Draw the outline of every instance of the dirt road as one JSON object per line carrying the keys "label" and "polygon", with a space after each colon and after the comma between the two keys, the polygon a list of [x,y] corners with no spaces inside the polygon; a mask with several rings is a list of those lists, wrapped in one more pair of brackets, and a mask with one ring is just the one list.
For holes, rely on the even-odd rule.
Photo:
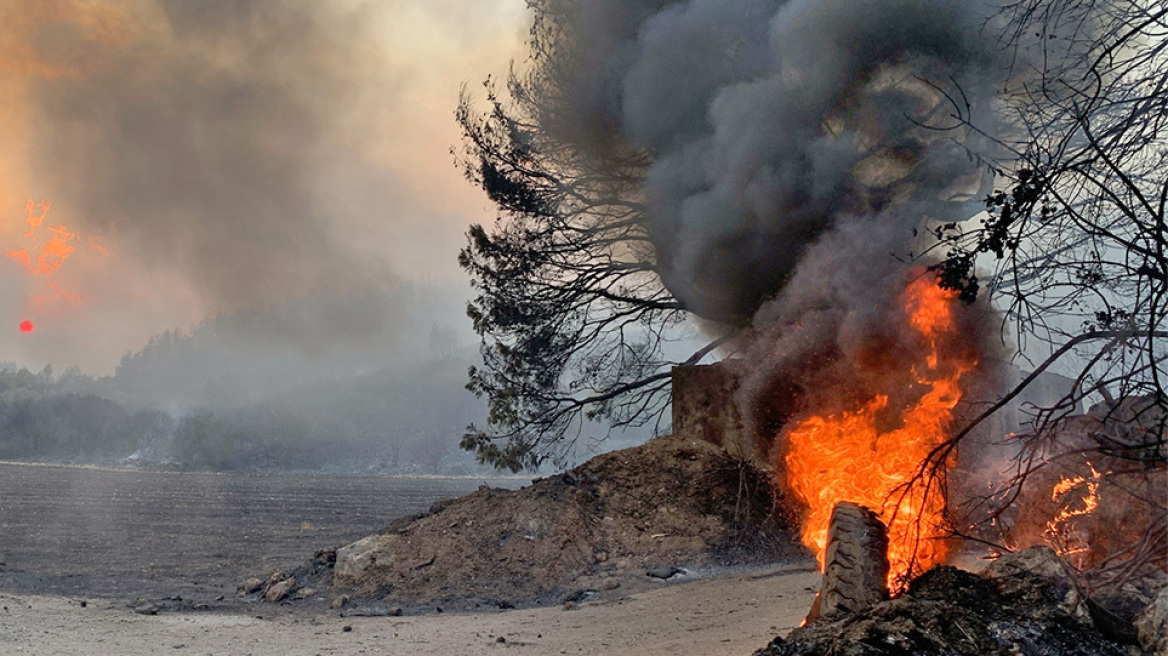
{"label": "dirt road", "polygon": [[427,656],[525,654],[668,655],[680,656],[749,655],[778,634],[786,634],[804,617],[811,603],[818,577],[803,567],[752,572],[690,583],[664,584],[658,589],[566,611],[559,607],[459,615],[450,613],[398,618],[339,617],[334,613],[268,613],[270,607],[256,606],[252,614],[186,613],[139,616],[119,603],[91,602],[83,609],[75,599],[0,595],[0,650],[0,654],[74,655],[79,654],[137,656],[168,654],[255,656],[277,654],[290,656],[388,654]]}

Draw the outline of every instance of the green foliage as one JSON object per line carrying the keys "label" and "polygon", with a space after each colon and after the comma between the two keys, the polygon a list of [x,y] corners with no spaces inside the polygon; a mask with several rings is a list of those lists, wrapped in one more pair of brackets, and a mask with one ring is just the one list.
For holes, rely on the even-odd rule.
{"label": "green foliage", "polygon": [[596,421],[616,427],[640,426],[661,416],[669,400],[670,361],[662,352],[672,330],[686,319],[686,309],[663,286],[645,224],[642,184],[650,160],[647,154],[617,145],[619,138],[601,129],[590,137],[599,147],[583,153],[572,136],[560,137],[564,113],[572,111],[564,68],[576,64],[575,44],[562,23],[575,3],[540,1],[529,3],[534,15],[527,74],[508,79],[508,101],[501,100],[491,80],[486,82],[488,109],[480,112],[465,90],[455,116],[464,136],[460,164],[468,180],[485,191],[501,212],[493,226],[472,226],[458,263],[468,272],[476,293],[467,311],[481,340],[482,365],[470,368],[467,388],[489,402],[487,422],[470,426],[461,444],[482,462],[514,471],[537,467],[547,459],[560,466],[569,461],[577,438]]}

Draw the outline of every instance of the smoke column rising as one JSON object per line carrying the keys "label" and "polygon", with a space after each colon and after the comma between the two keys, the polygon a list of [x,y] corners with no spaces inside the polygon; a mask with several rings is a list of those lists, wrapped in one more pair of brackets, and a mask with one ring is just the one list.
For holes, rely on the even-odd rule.
{"label": "smoke column rising", "polygon": [[574,43],[586,44],[581,75],[574,83],[575,115],[596,126],[617,125],[627,142],[654,155],[647,181],[650,226],[666,286],[698,314],[709,319],[741,324],[764,302],[780,292],[811,245],[827,231],[852,221],[896,225],[903,237],[926,220],[951,220],[971,215],[968,206],[951,202],[954,194],[978,190],[978,172],[965,151],[969,136],[928,129],[946,124],[942,96],[924,80],[959,84],[978,110],[993,93],[992,80],[1002,69],[982,31],[987,9],[983,4],[942,0],[859,3],[842,1],[692,0],[688,2],[640,2],[632,8],[602,2],[579,5]]}
{"label": "smoke column rising", "polygon": [[[911,328],[903,297],[906,285],[923,274],[923,264],[910,262],[929,243],[921,236],[940,222],[963,221],[978,213],[990,181],[977,157],[999,157],[990,141],[963,127],[952,115],[957,109],[992,134],[1003,128],[996,114],[1003,91],[1025,62],[1009,61],[998,47],[991,3],[948,0],[857,2],[842,0],[708,0],[623,2],[546,0],[535,4],[566,29],[547,63],[554,89],[564,94],[541,119],[554,136],[586,154],[613,144],[615,162],[627,148],[650,155],[644,183],[645,221],[664,285],[703,320],[747,328],[735,341],[735,356],[726,365],[739,369],[741,408],[756,431],[771,436],[801,412],[846,412],[883,394],[889,411],[876,418],[877,435],[896,429],[900,410],[917,403],[928,390],[916,366],[926,367],[925,345]],[[960,376],[966,403],[991,397],[999,385],[997,316],[985,305],[955,308],[962,346],[980,367]]]}

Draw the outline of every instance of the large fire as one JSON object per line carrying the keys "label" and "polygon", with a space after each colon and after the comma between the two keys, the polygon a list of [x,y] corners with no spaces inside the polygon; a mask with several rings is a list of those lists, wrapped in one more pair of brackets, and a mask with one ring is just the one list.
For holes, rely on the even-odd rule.
{"label": "large fire", "polygon": [[[81,295],[62,286],[56,275],[76,249],[75,245],[80,239],[80,234],[64,225],[43,226],[52,205],[49,199],[38,201],[30,199],[26,205],[26,221],[28,228],[23,237],[32,242],[30,246],[5,252],[3,256],[18,263],[28,275],[41,280],[42,290],[30,294],[31,305],[37,310],[43,310],[50,301],[59,300],[77,304],[81,299]],[[88,240],[89,248],[107,257],[110,253],[92,235]]]}
{"label": "large fire", "polygon": [[[936,487],[912,486],[907,493],[901,493],[932,449],[946,438],[954,419],[954,409],[962,397],[961,377],[974,369],[978,360],[968,349],[945,348],[960,337],[954,313],[957,303],[956,293],[940,289],[929,276],[910,281],[902,297],[905,317],[919,344],[919,360],[894,364],[906,368],[923,393],[917,401],[897,410],[890,407],[891,389],[863,400],[830,400],[831,407],[816,411],[786,428],[780,438],[784,463],[777,469],[785,472],[786,485],[806,509],[802,539],[823,565],[830,516],[837,501],[852,501],[874,510],[889,528],[890,589],[898,589],[908,577],[943,560],[947,548],[942,538],[945,503],[944,493]],[[889,367],[887,359],[870,366]],[[892,375],[886,380],[901,381],[904,377]]]}

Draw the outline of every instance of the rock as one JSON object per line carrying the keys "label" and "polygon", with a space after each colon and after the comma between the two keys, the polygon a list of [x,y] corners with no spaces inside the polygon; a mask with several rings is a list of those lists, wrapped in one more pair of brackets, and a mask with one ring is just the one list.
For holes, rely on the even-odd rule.
{"label": "rock", "polygon": [[274,603],[278,602],[287,597],[296,585],[296,578],[287,578],[271,585],[264,594],[264,599],[269,602]]}
{"label": "rock", "polygon": [[313,588],[303,588],[296,592],[295,596],[299,599],[303,599],[308,598],[316,594],[316,590]]}
{"label": "rock", "polygon": [[665,580],[670,578],[682,572],[682,570],[673,566],[657,566],[646,569],[646,575],[650,577]]}
{"label": "rock", "polygon": [[403,609],[399,607],[395,607],[388,612],[388,616],[395,617],[401,617],[404,613]]}
{"label": "rock", "polygon": [[314,553],[313,562],[327,567],[335,566],[337,550],[336,548],[327,548],[325,549],[319,549]]}
{"label": "rock", "polygon": [[237,590],[237,596],[245,596],[259,591],[263,587],[264,583],[261,579],[253,577],[248,579],[241,584]]}
{"label": "rock", "polygon": [[[651,565],[670,565],[664,576],[711,566],[768,562],[804,554],[789,536],[784,504],[776,504],[766,473],[730,465],[727,454],[710,445],[670,440],[656,440],[629,450],[604,454],[575,470],[567,482],[559,473],[520,491],[484,488],[422,519],[394,524],[382,533],[339,548],[332,573],[302,568],[294,572],[300,582],[333,579],[332,596],[342,594],[424,608],[440,603],[462,611],[477,602],[503,598],[519,606],[546,602],[550,591],[601,590],[601,581],[613,573],[642,577]],[[743,489],[750,489],[748,505],[740,497]],[[584,583],[582,577],[595,577],[597,581]]]}
{"label": "rock", "polygon": [[1102,634],[1111,640],[1121,644],[1132,645],[1139,644],[1136,630],[1130,618],[1120,614],[1123,609],[1115,610],[1108,606],[1099,603],[1091,598],[1087,598],[1087,605],[1093,622]]}
{"label": "rock", "polygon": [[365,579],[375,570],[389,567],[395,559],[395,552],[386,542],[386,536],[374,535],[359,540],[338,550],[334,574],[334,586],[355,585]]}
{"label": "rock", "polygon": [[134,606],[133,611],[138,614],[143,615],[155,615],[159,612],[159,608],[155,605],[147,601],[139,600],[139,602]]}
{"label": "rock", "polygon": [[983,574],[993,581],[1000,593],[1011,600],[1033,604],[1043,604],[1052,603],[1080,623],[1089,626],[1094,626],[1085,595],[1076,583],[1070,570],[1051,548],[1044,546],[1039,546],[1004,555],[989,566]]}
{"label": "rock", "polygon": [[1135,618],[1134,625],[1137,632],[1139,642],[1147,654],[1151,656],[1168,656],[1168,586],[1161,589],[1155,599]]}
{"label": "rock", "polygon": [[349,595],[340,595],[332,600],[330,604],[330,608],[334,610],[340,609],[344,607],[349,603],[350,599]]}
{"label": "rock", "polygon": [[1136,619],[1155,599],[1159,591],[1167,583],[1160,577],[1168,577],[1164,572],[1155,569],[1155,572],[1141,579],[1126,582],[1118,588],[1112,587],[1098,591],[1087,600],[1089,609],[1096,625],[1104,635],[1123,644],[1140,645],[1138,633],[1134,624]]}

